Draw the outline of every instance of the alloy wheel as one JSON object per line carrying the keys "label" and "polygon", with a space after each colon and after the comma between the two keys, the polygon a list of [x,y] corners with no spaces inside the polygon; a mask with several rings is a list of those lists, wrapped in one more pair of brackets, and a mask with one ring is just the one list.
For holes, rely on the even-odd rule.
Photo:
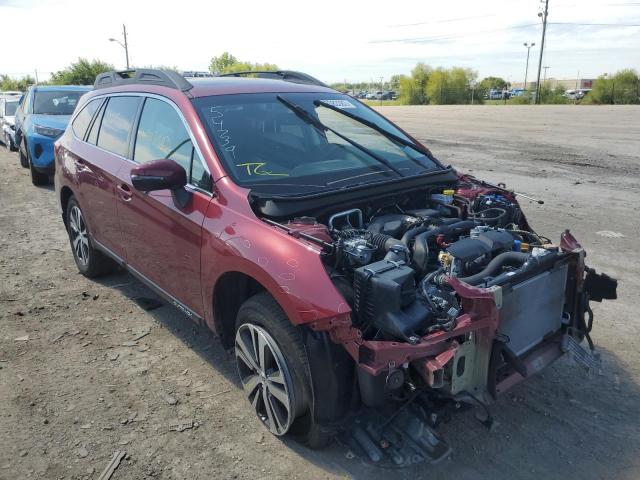
{"label": "alloy wheel", "polygon": [[86,266],[89,261],[89,241],[88,234],[82,213],[78,206],[74,205],[70,210],[69,223],[72,247],[76,257],[81,264]]}
{"label": "alloy wheel", "polygon": [[257,415],[266,427],[275,435],[280,436],[286,433],[294,420],[293,415],[292,381],[290,372],[280,349],[275,341],[266,330],[254,324],[246,323],[238,328],[235,340],[235,353],[239,376],[246,394]]}

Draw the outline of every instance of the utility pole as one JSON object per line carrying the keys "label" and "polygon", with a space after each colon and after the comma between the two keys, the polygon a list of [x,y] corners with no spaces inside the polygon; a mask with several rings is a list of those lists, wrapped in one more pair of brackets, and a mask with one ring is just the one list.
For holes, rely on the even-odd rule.
{"label": "utility pole", "polygon": [[36,68],[35,71],[35,79],[36,85],[39,83],[38,78],[38,73]]}
{"label": "utility pole", "polygon": [[128,44],[126,27],[124,23],[123,26],[123,30],[124,44],[126,59],[126,66],[127,70],[130,68],[129,61]]}
{"label": "utility pole", "polygon": [[535,100],[535,104],[540,104],[540,93],[541,89],[540,80],[544,48],[546,31],[548,12],[548,8],[549,0],[544,0],[545,2],[544,12],[538,15],[542,16],[543,25],[541,42],[539,60],[537,76],[536,95]]}
{"label": "utility pole", "polygon": [[126,61],[126,69],[129,70],[130,68],[129,60],[128,45],[126,27],[123,23],[123,30],[124,44],[118,40],[114,38],[109,38],[109,41],[118,43],[121,47],[123,47],[125,51]]}
{"label": "utility pole", "polygon": [[546,81],[547,75],[547,69],[550,68],[549,66],[545,66],[543,67],[544,71],[543,83],[547,82]]}
{"label": "utility pole", "polygon": [[530,50],[535,44],[534,42],[530,43],[524,42],[523,44],[527,49],[526,65],[524,83],[524,91],[526,92],[527,88],[528,68],[530,54]]}

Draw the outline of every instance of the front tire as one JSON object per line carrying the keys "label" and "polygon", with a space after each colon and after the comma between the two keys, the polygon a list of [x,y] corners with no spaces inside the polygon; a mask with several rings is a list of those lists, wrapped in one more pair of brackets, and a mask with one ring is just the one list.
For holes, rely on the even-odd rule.
{"label": "front tire", "polygon": [[22,150],[18,148],[19,152],[20,164],[23,168],[29,168],[29,161],[27,157],[22,151]]}
{"label": "front tire", "polygon": [[[44,173],[38,172],[34,166],[31,160],[28,150],[27,151],[27,163],[30,170],[31,179],[34,186],[44,186],[49,184],[49,176]],[[22,155],[21,157],[21,165],[22,163]],[[25,142],[25,148],[26,146],[26,140]]]}
{"label": "front tire", "polygon": [[49,176],[46,174],[37,171],[31,163],[29,162],[30,173],[33,186],[44,186],[49,184]]}
{"label": "front tire", "polygon": [[318,448],[324,446],[332,436],[312,420],[311,407],[313,403],[310,373],[307,356],[299,330],[293,326],[276,301],[268,293],[264,292],[252,297],[241,306],[236,320],[235,354],[237,369],[246,395],[256,414],[266,428],[276,436],[290,434],[311,448]]}
{"label": "front tire", "polygon": [[94,278],[110,272],[115,268],[115,263],[110,259],[106,257],[98,250],[93,247],[85,219],[81,209],[75,197],[73,195],[68,201],[66,213],[66,223],[73,255],[76,264],[80,273],[89,278]]}

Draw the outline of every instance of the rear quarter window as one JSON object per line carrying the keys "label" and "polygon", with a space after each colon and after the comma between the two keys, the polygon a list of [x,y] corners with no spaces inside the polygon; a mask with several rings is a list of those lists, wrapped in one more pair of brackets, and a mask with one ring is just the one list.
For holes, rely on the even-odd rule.
{"label": "rear quarter window", "polygon": [[80,112],[75,118],[72,124],[72,128],[75,135],[80,139],[84,139],[91,120],[102,103],[102,99],[94,99],[87,104]]}

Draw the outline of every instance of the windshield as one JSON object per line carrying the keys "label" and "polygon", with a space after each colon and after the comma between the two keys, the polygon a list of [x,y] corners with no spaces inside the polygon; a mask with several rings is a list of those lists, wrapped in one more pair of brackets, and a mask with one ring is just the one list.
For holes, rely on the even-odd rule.
{"label": "windshield", "polygon": [[[419,150],[392,139],[352,118],[342,114],[341,110],[366,120],[406,142],[411,142],[403,133],[377,113],[348,96],[336,93],[260,93],[225,95],[197,98],[193,102],[228,173],[237,183],[259,192],[279,194],[302,194],[343,188],[355,185],[421,174],[439,168],[435,162]],[[304,112],[295,113],[298,106],[309,114],[311,118],[305,118]],[[324,130],[315,120],[319,120],[329,130]],[[321,104],[337,107],[337,111]]]}
{"label": "windshield", "polygon": [[17,101],[13,101],[11,102],[6,102],[5,105],[5,113],[4,111],[5,116],[14,116],[19,102]]}
{"label": "windshield", "polygon": [[33,114],[56,115],[71,115],[73,112],[81,96],[87,92],[81,91],[36,91],[34,94],[34,103]]}

